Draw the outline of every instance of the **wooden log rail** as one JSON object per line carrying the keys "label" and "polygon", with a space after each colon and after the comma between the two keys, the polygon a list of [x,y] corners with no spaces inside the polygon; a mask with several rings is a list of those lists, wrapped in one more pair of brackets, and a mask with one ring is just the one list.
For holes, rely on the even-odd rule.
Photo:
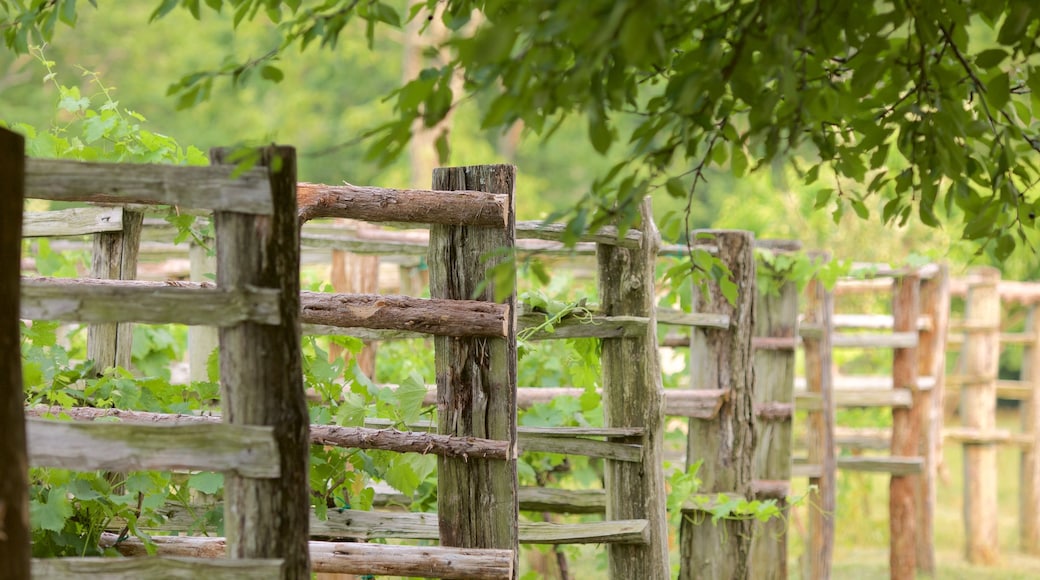
{"label": "wooden log rail", "polygon": [[[439,539],[438,528],[440,523],[436,513],[375,511],[337,509],[328,511],[325,519],[318,518],[311,511],[309,528],[312,537],[326,539],[368,541],[387,539],[435,541]],[[519,542],[526,544],[558,545],[567,544],[593,544],[646,545],[648,541],[648,522],[644,520],[614,520],[564,524],[519,521]],[[160,509],[166,520],[152,529],[168,533],[182,533],[198,529],[198,511],[175,504],[169,504]],[[121,522],[116,521],[109,524],[110,529],[118,530]]]}
{"label": "wooden log rail", "polygon": [[37,578],[61,578],[67,580],[86,580],[103,577],[107,580],[135,580],[143,578],[204,578],[208,580],[239,580],[246,577],[257,580],[275,580],[281,578],[281,568],[283,563],[282,559],[241,559],[235,560],[202,558],[149,556],[144,552],[141,556],[132,558],[87,557],[41,558],[32,560],[32,575]]}
{"label": "wooden log rail", "polygon": [[25,189],[27,198],[68,201],[127,204],[155,204],[249,214],[271,215],[275,211],[267,168],[255,167],[233,177],[235,167],[216,165],[205,167],[146,164],[123,164],[41,159],[25,159],[26,174]]}
{"label": "wooden log rail", "polygon": [[[365,449],[377,449],[404,452],[431,453],[436,455],[466,458],[508,459],[516,456],[507,442],[467,437],[454,437],[422,432],[404,432],[389,428],[382,429],[325,425],[310,425],[310,440],[312,444]],[[212,415],[178,415],[86,407],[67,408],[59,407],[34,407],[24,411],[27,417],[67,416],[76,421],[118,418],[125,423],[97,423],[98,427],[113,426],[111,430],[118,435],[118,428],[133,428],[135,433],[143,437],[157,437],[143,427],[162,425],[166,427],[195,425],[208,427],[205,434],[220,433],[220,417]],[[82,445],[66,451],[61,451],[61,443],[50,436],[48,448],[56,449],[52,452],[75,456],[83,451]],[[195,452],[205,456],[205,436],[199,436]],[[193,469],[218,471],[223,470],[213,464],[206,467],[197,466]],[[76,424],[61,422],[52,424],[74,428]],[[255,428],[270,437],[269,429]],[[86,445],[97,444],[97,438],[92,438]],[[221,441],[232,438],[230,431]],[[161,439],[172,445],[175,440]]]}
{"label": "wooden log rail", "polygon": [[[454,579],[513,579],[513,552],[509,550],[478,550],[438,547],[421,547],[360,543],[347,543],[311,541],[308,545],[314,573],[367,574]],[[223,538],[179,537],[157,537],[153,538],[157,555],[163,558],[188,557],[198,560],[223,558],[228,542]],[[148,550],[138,538],[129,538],[119,542],[117,534],[107,532],[102,534],[100,546],[114,549],[124,556],[133,557],[132,561],[147,560]],[[206,568],[199,566],[191,571],[205,572]]]}

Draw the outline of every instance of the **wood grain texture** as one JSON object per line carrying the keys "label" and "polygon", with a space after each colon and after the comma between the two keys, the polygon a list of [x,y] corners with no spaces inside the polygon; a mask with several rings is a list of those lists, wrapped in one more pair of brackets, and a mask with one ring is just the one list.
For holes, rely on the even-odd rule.
{"label": "wood grain texture", "polygon": [[[125,211],[122,217],[123,228],[117,232],[96,233],[93,237],[93,247],[90,277],[98,279],[121,280],[134,280],[137,276],[138,250],[140,245],[143,217],[141,212]],[[87,357],[95,362],[95,371],[100,375],[106,369],[113,367],[130,368],[133,330],[132,322],[109,322],[88,325]]]}
{"label": "wood grain texture", "polygon": [[[1000,272],[994,268],[979,267],[971,271],[965,310],[966,323],[980,330],[969,332],[962,354],[962,374],[981,379],[970,384],[963,385],[960,392],[962,422],[964,427],[981,431],[992,431],[996,429],[996,389],[999,361],[1000,295],[998,291]],[[965,443],[964,448],[964,485],[965,557],[972,564],[991,565],[999,561],[997,486],[997,449],[995,445]]]}
{"label": "wood grain texture", "polygon": [[647,317],[648,323],[640,336],[604,339],[601,347],[604,425],[610,427],[641,427],[643,436],[620,438],[615,441],[642,446],[641,463],[607,460],[604,465],[604,485],[607,495],[606,520],[644,519],[648,521],[646,545],[619,544],[608,546],[608,568],[611,578],[665,579],[669,577],[667,519],[663,467],[663,390],[658,356],[655,298],[655,263],[661,239],[653,221],[651,203],[648,197],[641,205],[642,243],[637,250],[611,245],[600,245],[597,250],[598,280],[602,314],[609,316],[630,316]]}
{"label": "wood grain texture", "polygon": [[[817,326],[820,330],[818,336],[808,337],[802,332],[805,361],[807,392],[817,398],[818,407],[808,412],[808,462],[817,467],[809,477],[809,484],[816,486],[817,492],[809,496],[814,509],[809,510],[809,535],[804,563],[803,577],[824,580],[828,580],[831,576],[835,534],[836,484],[837,461],[834,443],[834,430],[836,414],[836,404],[832,368],[832,348],[834,304],[833,294],[827,290],[819,280],[812,280],[808,286],[804,320],[808,324]],[[815,259],[828,260],[828,256],[822,255]],[[796,405],[801,407],[800,400]]]}
{"label": "wood grain texture", "polygon": [[[789,350],[755,348],[753,356],[755,375],[754,401],[756,418],[753,473],[757,481],[763,480],[773,482],[773,486],[753,488],[755,499],[763,499],[768,495],[775,496],[785,516],[754,524],[751,552],[750,574],[754,579],[779,580],[788,578],[787,561],[787,517],[786,492],[777,495],[776,489],[788,488],[791,475],[792,437],[792,414],[794,402],[795,351]],[[755,337],[774,339],[797,338],[799,307],[797,283],[788,281],[773,294],[757,294],[756,315],[753,333]]]}
{"label": "wood grain texture", "polygon": [[[919,483],[916,475],[893,474],[889,485],[890,531],[890,574],[893,579],[914,580],[917,572],[917,525],[918,517],[917,490]],[[894,458],[921,458],[917,453],[927,406],[914,405],[909,408],[892,408],[892,420],[891,453]],[[892,292],[892,306],[895,331],[901,333],[913,330],[916,338],[916,325],[920,312],[920,278],[913,273],[895,279]],[[893,381],[894,389],[912,394],[916,386],[919,362],[916,345],[908,348],[896,348],[893,352]]]}
{"label": "wood grain texture", "polygon": [[[349,185],[333,186],[309,183],[300,183],[297,188],[298,210],[301,223],[319,217],[349,218],[371,222],[399,222],[424,224],[463,225],[507,229],[513,226],[511,194],[476,190],[452,190],[452,195],[446,196],[443,191],[407,190]],[[435,184],[435,188],[445,184]]]}
{"label": "wood grain texture", "polygon": [[[225,528],[228,538],[228,553],[231,558],[282,558],[285,562],[282,573],[285,580],[310,580],[310,568],[307,548],[309,512],[309,418],[302,379],[300,328],[300,250],[296,198],[296,153],[291,147],[272,146],[259,151],[273,211],[271,216],[250,215],[240,210],[214,212],[217,253],[217,279],[219,288],[238,291],[254,287],[277,292],[279,325],[266,325],[248,321],[219,329],[220,353],[221,401],[224,420],[230,424],[272,426],[275,433],[282,476],[276,480],[260,480],[232,476],[225,478]],[[218,166],[226,162],[227,150],[211,150],[211,161]]]}
{"label": "wood grain texture", "polygon": [[254,478],[277,478],[280,472],[272,429],[268,427],[239,426],[201,423],[176,425],[164,424],[136,425],[117,423],[92,423],[29,419],[27,423],[29,457],[31,465],[87,471],[103,469],[117,471],[186,469],[208,471],[224,471]]}
{"label": "wood grain texture", "polygon": [[[731,394],[714,420],[690,420],[687,448],[687,465],[703,460],[698,475],[702,481],[701,492],[732,494],[750,498],[753,477],[754,431],[753,393],[754,383],[752,337],[755,320],[755,277],[754,236],[748,232],[713,231],[713,240],[719,249],[718,256],[729,268],[738,291],[735,303],[731,304],[716,283],[710,284],[707,298],[694,291],[694,311],[728,315],[731,323],[728,329],[703,328],[693,330],[690,351],[691,387],[699,389],[728,389]],[[751,521],[723,520],[716,523],[701,513],[683,517],[680,542],[681,561],[680,578],[747,579],[750,573],[749,561],[753,535]]]}
{"label": "wood grain texture", "polygon": [[26,212],[23,217],[22,238],[43,237],[74,236],[107,232],[121,232],[123,228],[123,207],[105,207],[94,206],[88,207],[39,212]]}
{"label": "wood grain texture", "polygon": [[[479,437],[517,443],[516,362],[517,358],[515,321],[510,315],[506,338],[474,337],[434,337],[438,397],[438,432],[446,435]],[[477,292],[489,269],[511,257],[515,243],[513,197],[516,169],[509,165],[438,168],[433,177],[433,189],[447,191],[482,191],[503,196],[504,227],[437,225],[431,227],[429,255],[431,296],[440,299],[494,301],[496,284],[492,281]],[[441,545],[470,548],[517,549],[518,533],[517,473],[515,461],[438,458],[438,507]],[[514,288],[504,302],[515,313],[516,296]],[[441,197],[450,200],[456,193],[441,193]]]}
{"label": "wood grain texture", "polygon": [[4,562],[5,577],[15,580],[27,580],[30,576],[30,548],[28,456],[22,407],[25,399],[21,367],[21,339],[19,319],[21,238],[25,169],[24,137],[0,127],[0,465],[4,466],[0,487],[0,562]]}
{"label": "wood grain texture", "polygon": [[223,288],[184,282],[161,282],[35,278],[21,280],[22,294],[21,317],[36,320],[56,320],[82,322],[103,322],[107,321],[227,326],[249,321],[270,325],[278,324],[281,320],[277,306],[279,294],[277,290],[253,287]]}
{"label": "wood grain texture", "polygon": [[179,557],[142,556],[130,558],[89,557],[33,559],[32,564],[33,577],[42,580],[56,579],[69,580],[94,580],[102,577],[108,580],[138,580],[144,578],[161,578],[165,580],[195,580],[202,577],[208,580],[239,580],[245,577],[257,580],[272,580],[280,578],[281,560],[232,560]]}
{"label": "wood grain texture", "polygon": [[[919,572],[930,575],[935,575],[936,566],[934,536],[934,518],[937,500],[936,487],[943,456],[944,400],[946,357],[945,349],[950,307],[949,272],[946,264],[941,264],[933,277],[922,281],[920,291],[920,320],[928,320],[930,324],[918,324],[919,332],[917,389],[914,389],[914,405],[923,408],[923,422],[917,452],[924,460],[924,468],[919,476],[915,494],[917,504],[916,565]],[[925,388],[925,378],[931,379],[931,388]]]}
{"label": "wood grain texture", "polygon": [[302,310],[301,320],[307,323],[333,326],[410,331],[441,336],[494,337],[505,337],[513,321],[509,304],[496,304],[478,300],[426,299],[405,296],[370,294],[335,294],[304,291],[301,295]]}
{"label": "wood grain texture", "polygon": [[274,210],[267,172],[262,166],[249,169],[236,178],[231,177],[234,167],[217,165],[205,167],[147,164],[105,163],[42,159],[26,159],[26,197],[59,201],[76,201],[129,204],[159,204],[188,208],[270,215]]}

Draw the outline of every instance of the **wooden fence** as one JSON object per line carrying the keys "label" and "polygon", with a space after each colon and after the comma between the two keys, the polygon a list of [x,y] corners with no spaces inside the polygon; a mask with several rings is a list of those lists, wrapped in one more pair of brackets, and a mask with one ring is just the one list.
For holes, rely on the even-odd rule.
{"label": "wooden fence", "polygon": [[[964,498],[965,556],[972,563],[991,565],[999,560],[997,492],[998,478],[1008,476],[998,472],[996,453],[1000,444],[1020,448],[1019,513],[1019,549],[1028,554],[1040,554],[1040,389],[1040,297],[1040,284],[1001,281],[999,272],[992,268],[974,268],[965,278],[952,281],[952,294],[963,300],[963,317],[950,325],[949,348],[959,354],[947,383],[950,396],[947,412],[959,409],[961,428],[946,429],[945,437],[964,445]],[[1017,432],[997,427],[996,404],[998,399],[1019,401],[1022,428]],[[1022,348],[1020,377],[1015,380],[999,379],[1000,355],[1009,348]],[[1012,326],[1020,326],[1021,330],[1013,331]]]}

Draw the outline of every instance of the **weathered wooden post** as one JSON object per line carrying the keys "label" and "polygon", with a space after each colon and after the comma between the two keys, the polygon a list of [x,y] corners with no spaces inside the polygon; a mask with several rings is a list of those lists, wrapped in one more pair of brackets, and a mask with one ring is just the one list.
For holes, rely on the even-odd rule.
{"label": "weathered wooden post", "polygon": [[936,482],[943,452],[943,408],[945,373],[945,349],[950,307],[949,272],[945,265],[939,265],[937,272],[930,278],[922,281],[920,289],[921,313],[930,321],[929,325],[919,331],[918,354],[918,377],[931,377],[933,387],[915,390],[913,403],[915,407],[921,406],[924,417],[919,439],[917,452],[924,460],[924,468],[919,477],[915,497],[917,504],[917,541],[916,562],[918,572],[930,575],[935,574],[934,525],[934,511],[936,500]]}
{"label": "weathered wooden post", "polygon": [[603,407],[606,427],[640,427],[645,430],[642,436],[627,438],[624,442],[642,445],[643,454],[641,462],[605,460],[606,520],[645,519],[649,521],[649,542],[645,544],[608,544],[609,574],[611,578],[667,579],[671,575],[668,560],[667,499],[665,492],[662,449],[663,439],[663,389],[659,367],[655,307],[655,266],[660,237],[654,224],[650,198],[646,198],[641,205],[642,229],[641,247],[635,250],[604,244],[597,244],[598,279],[602,313],[607,316],[645,316],[649,322],[644,336],[602,339]]}
{"label": "weathered wooden post", "polygon": [[[214,327],[190,326],[188,330],[189,377],[191,381],[208,381],[207,364],[210,356],[219,345],[218,331]],[[206,276],[216,274],[216,257],[212,256],[205,246],[193,241],[189,248],[190,272],[190,280],[194,282],[203,282],[211,280]],[[203,240],[209,244],[213,240]]]}
{"label": "weathered wooden post", "polygon": [[1023,432],[1032,445],[1023,446],[1020,459],[1021,472],[1020,487],[1020,546],[1023,551],[1030,554],[1040,554],[1040,305],[1034,304],[1030,305],[1025,331],[1031,340],[1024,347],[1021,378],[1029,387],[1029,396],[1022,401],[1021,414]]}
{"label": "weathered wooden post", "polygon": [[[137,265],[143,219],[143,212],[123,210],[123,230],[118,232],[108,232],[93,234],[93,250],[90,277],[101,279],[124,280],[134,280],[137,276]],[[89,325],[88,330],[87,357],[95,362],[95,370],[99,375],[107,368],[116,366],[129,369],[131,362],[133,323],[101,323]]]}
{"label": "weathered wooden post", "polygon": [[[691,389],[726,390],[728,394],[718,414],[712,420],[690,419],[686,465],[702,460],[699,476],[703,493],[723,493],[749,498],[752,493],[752,460],[754,449],[752,330],[755,319],[755,275],[754,238],[751,233],[738,231],[712,231],[719,257],[729,268],[738,291],[735,303],[731,304],[723,294],[719,284],[711,284],[707,301],[694,290],[694,311],[729,315],[729,328],[696,328],[691,339]],[[695,509],[684,512],[680,531],[681,579],[708,578],[740,580],[749,577],[749,560],[752,536],[752,524],[749,520],[725,519],[713,523],[709,514]]]}
{"label": "weathered wooden post", "polygon": [[[906,390],[911,393],[913,404],[910,408],[892,407],[892,428],[891,453],[893,457],[917,457],[922,424],[928,408],[927,394],[918,388],[918,362],[917,346],[893,348],[893,388]],[[890,512],[890,572],[893,579],[913,579],[916,573],[917,534],[916,529],[918,515],[916,501],[918,475],[893,475],[890,480],[889,504]],[[893,299],[893,333],[917,332],[920,312],[920,277],[915,273],[907,273],[894,280]]]}
{"label": "weathered wooden post", "polygon": [[[510,164],[436,169],[433,175],[433,190],[472,190],[509,195],[509,202],[501,227],[485,227],[433,225],[430,232],[429,253],[431,298],[495,301],[496,292],[506,291],[510,312],[505,338],[436,336],[434,340],[436,363],[438,430],[441,434],[478,437],[511,442],[515,450],[517,439],[516,372],[516,288],[501,288],[491,275],[491,269],[501,264],[514,269],[513,250],[515,244],[514,191],[515,167]],[[518,551],[518,488],[515,453],[509,460],[438,457],[438,513],[441,545],[470,548],[494,548]]]}
{"label": "weathered wooden post", "polygon": [[0,253],[0,465],[4,466],[0,476],[0,560],[3,566],[3,577],[13,580],[28,580],[30,576],[30,548],[28,460],[24,416],[24,396],[22,380],[19,320],[20,292],[20,262],[25,170],[24,137],[0,127]]}
{"label": "weathered wooden post", "polygon": [[754,399],[756,418],[755,451],[753,469],[756,482],[753,490],[757,499],[776,498],[784,513],[784,518],[773,518],[765,522],[754,522],[751,554],[751,577],[764,580],[780,580],[788,578],[787,559],[787,515],[786,498],[788,494],[791,476],[793,395],[795,368],[795,353],[798,343],[799,292],[796,282],[786,281],[772,293],[758,292],[753,343],[755,377]]}
{"label": "weathered wooden post", "polygon": [[[816,489],[810,497],[808,514],[809,534],[804,561],[805,569],[803,577],[818,580],[830,579],[835,535],[834,517],[836,506],[836,459],[834,442],[835,408],[832,371],[833,295],[817,278],[808,284],[805,322],[806,332],[802,332],[806,374],[807,391],[819,397],[819,407],[808,411],[808,462],[817,470],[809,476],[809,484]],[[827,260],[830,256],[822,255],[816,259]]]}
{"label": "weathered wooden post", "polygon": [[977,436],[977,440],[966,439],[964,443],[964,509],[967,561],[976,564],[995,564],[999,557],[997,487],[997,461],[995,441],[987,435],[996,429],[996,393],[999,358],[1000,302],[998,290],[1000,271],[994,268],[981,267],[973,269],[969,282],[964,325],[967,335],[962,351],[965,381],[961,389],[960,411],[965,428]]}
{"label": "weathered wooden post", "polygon": [[[268,168],[274,210],[271,216],[219,211],[214,213],[217,254],[217,286],[227,289],[276,289],[279,293],[280,326],[246,322],[219,330],[222,413],[225,421],[232,424],[273,426],[280,456],[280,478],[254,479],[227,474],[225,478],[225,527],[230,558],[283,558],[282,577],[289,580],[310,579],[308,546],[309,502],[308,468],[310,443],[308,413],[303,386],[300,337],[299,228],[296,207],[296,159],[293,147],[270,147],[261,149],[259,164]],[[231,150],[215,149],[210,154],[213,163],[225,163]]]}

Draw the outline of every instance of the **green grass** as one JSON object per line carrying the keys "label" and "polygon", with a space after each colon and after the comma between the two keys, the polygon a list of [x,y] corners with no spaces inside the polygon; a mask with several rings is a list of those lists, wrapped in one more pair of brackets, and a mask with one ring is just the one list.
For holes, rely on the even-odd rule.
{"label": "green grass", "polygon": [[[963,451],[959,443],[946,443],[944,476],[938,481],[934,536],[938,579],[1025,579],[1040,578],[1040,557],[1023,554],[1019,548],[1018,499],[1019,452],[1016,448],[1002,447],[998,452],[999,485],[998,491],[1000,562],[994,567],[972,566],[964,557],[963,488]],[[839,472],[836,523],[836,540],[833,571],[833,578],[851,580],[889,577],[888,560],[888,477],[882,474]],[[792,578],[800,578],[799,562],[804,549],[807,506],[792,516],[790,528],[790,566]],[[1001,410],[998,419],[999,427],[1018,430],[1018,412]]]}

